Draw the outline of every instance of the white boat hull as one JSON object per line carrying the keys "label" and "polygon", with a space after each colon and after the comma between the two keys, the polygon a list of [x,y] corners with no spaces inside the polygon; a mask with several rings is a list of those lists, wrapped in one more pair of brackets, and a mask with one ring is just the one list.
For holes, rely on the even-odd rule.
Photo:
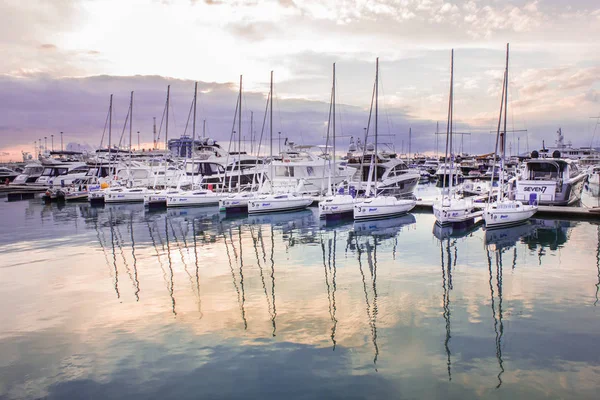
{"label": "white boat hull", "polygon": [[182,192],[177,194],[169,195],[166,200],[167,207],[178,207],[201,206],[218,205],[220,200],[225,196],[215,193],[209,190],[198,190],[196,191]]}
{"label": "white boat hull", "polygon": [[410,212],[415,206],[417,201],[411,200],[407,200],[397,199],[392,196],[381,196],[357,202],[354,206],[353,215],[355,220],[375,219],[380,218],[386,218],[392,216],[400,215]]}
{"label": "white boat hull", "polygon": [[251,214],[275,212],[280,212],[303,209],[308,207],[313,202],[313,198],[296,194],[281,194],[279,195],[271,195],[261,196],[256,199],[250,201],[248,205],[248,213]]}
{"label": "white boat hull", "polygon": [[122,188],[124,189],[112,190],[109,189],[104,192],[104,201],[107,203],[113,203],[136,202],[143,202],[145,194],[147,193],[147,189],[135,188],[131,189],[127,188]]}
{"label": "white boat hull", "polygon": [[537,211],[538,207],[534,205],[524,205],[518,201],[507,200],[490,204],[485,210],[483,215],[486,227],[489,228],[511,225],[515,225],[526,221],[532,217]]}
{"label": "white boat hull", "polygon": [[341,216],[353,213],[355,202],[356,204],[356,199],[350,195],[335,195],[333,196],[329,196],[319,202],[319,210],[321,218],[333,218],[337,216]]}
{"label": "white boat hull", "polygon": [[220,210],[225,211],[247,211],[248,207],[249,201],[256,199],[258,196],[255,192],[245,193],[239,193],[232,196],[229,196],[220,200],[219,205]]}
{"label": "white boat hull", "polygon": [[433,208],[434,215],[437,223],[442,225],[463,223],[478,217],[482,216],[482,211],[476,209],[471,201],[469,201],[462,199],[443,199],[442,201],[434,203]]}

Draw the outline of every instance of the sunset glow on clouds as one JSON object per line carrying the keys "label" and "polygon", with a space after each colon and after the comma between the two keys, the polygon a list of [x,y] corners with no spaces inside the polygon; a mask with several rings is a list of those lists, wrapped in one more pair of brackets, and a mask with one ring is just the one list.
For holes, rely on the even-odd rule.
{"label": "sunset glow on clouds", "polygon": [[64,131],[65,138],[98,146],[111,92],[115,95],[117,118],[124,118],[130,90],[136,91],[134,129],[142,131],[142,141],[151,141],[152,116],[161,117],[168,83],[173,84],[175,122],[172,133],[182,134],[195,80],[215,89],[202,95],[203,115],[217,140],[229,139],[240,73],[244,75],[244,124],[248,125],[250,109],[261,123],[270,70],[274,70],[278,132],[316,144],[323,142],[323,124],[328,117],[332,62],[337,62],[338,101],[341,105],[340,126],[346,135],[360,134],[367,121],[375,70],[374,59],[380,56],[382,121],[385,131],[396,134],[397,151],[412,126],[415,149],[431,151],[436,122],[446,119],[449,73],[450,49],[455,48],[455,118],[458,130],[474,132],[469,141],[472,152],[488,152],[492,127],[497,116],[506,42],[511,42],[509,117],[515,129],[527,128],[530,148],[553,141],[556,129],[562,126],[568,140],[578,145],[590,145],[594,132],[594,120],[588,118],[600,114],[600,23],[600,8],[596,1],[576,1],[567,6],[559,0],[446,2],[434,0],[270,1],[110,0],[8,1],[0,4],[0,51],[4,62],[0,66],[0,150],[7,152],[31,149],[35,139]]}

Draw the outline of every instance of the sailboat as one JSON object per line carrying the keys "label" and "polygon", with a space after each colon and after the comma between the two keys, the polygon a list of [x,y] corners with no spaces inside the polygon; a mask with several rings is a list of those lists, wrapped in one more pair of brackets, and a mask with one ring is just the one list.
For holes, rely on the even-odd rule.
{"label": "sailboat", "polygon": [[[167,207],[207,206],[212,205],[217,205],[220,199],[224,197],[224,195],[220,193],[216,193],[209,189],[204,189],[198,188],[198,189],[186,191],[175,190],[169,191],[165,194]],[[197,81],[195,84],[193,106],[193,138],[192,143],[196,144],[196,113],[197,91]],[[192,165],[194,165],[195,157],[195,152],[192,148]],[[194,181],[194,177],[192,175],[192,182]]]}
{"label": "sailboat", "polygon": [[[494,160],[494,169],[498,152],[498,145],[500,142],[501,153],[500,164],[500,193],[497,201],[491,203],[491,190],[489,197],[488,204],[484,212],[483,217],[485,222],[486,228],[498,227],[523,223],[533,216],[537,212],[538,208],[537,202],[533,201],[532,204],[524,204],[520,201],[503,198],[503,184],[502,186],[504,172],[502,166],[505,159],[507,118],[508,96],[508,72],[509,50],[509,45],[507,42],[506,58],[506,62],[499,119],[497,133]],[[501,133],[500,128],[503,111],[504,113],[504,129]],[[492,178],[492,188],[493,186],[493,176]]]}
{"label": "sailboat", "polygon": [[237,164],[238,180],[238,189],[237,193],[231,194],[219,201],[219,209],[227,213],[240,212],[248,212],[248,204],[250,200],[257,198],[258,194],[254,191],[242,191],[241,184],[241,173],[242,169],[241,160],[241,145],[242,127],[241,123],[242,95],[242,75],[240,75],[240,84],[238,100],[238,160]]}
{"label": "sailboat", "polygon": [[[369,197],[354,204],[353,215],[355,220],[382,218],[386,218],[407,213],[415,207],[417,201],[405,199],[399,199],[393,196],[378,195],[377,190],[377,172],[378,155],[377,151],[378,141],[378,91],[379,69],[379,63],[377,57],[376,62],[375,97],[375,135],[374,152],[371,158],[371,167],[369,173],[369,178],[374,177],[374,197]],[[367,185],[367,196],[370,196],[370,185]]]}
{"label": "sailboat", "polygon": [[[454,51],[452,48],[451,57],[451,72],[449,101],[447,127],[446,141],[445,160],[443,168],[449,168],[448,190],[447,194],[443,194],[441,201],[438,201],[433,204],[433,210],[436,222],[441,225],[449,224],[466,223],[482,215],[482,212],[476,209],[472,199],[456,198],[453,189],[453,174],[456,169],[454,162],[452,137],[453,129],[453,69]],[[443,188],[446,189],[446,180],[443,180]]]}
{"label": "sailboat", "polygon": [[[331,176],[332,168],[331,163],[332,159],[335,167],[336,143],[336,136],[335,125],[336,127],[335,108],[336,85],[335,76],[335,62],[333,65],[333,82],[331,100],[332,98],[332,124],[333,140],[332,153],[329,159],[329,176],[328,193],[329,195],[319,202],[319,210],[321,218],[329,219],[340,218],[348,215],[352,215],[354,209],[354,205],[356,201],[354,196],[350,194],[345,194],[342,187],[339,193],[331,193]],[[328,148],[329,143],[327,143]]]}
{"label": "sailboat", "polygon": [[271,193],[259,196],[255,199],[250,200],[248,204],[248,214],[275,212],[282,212],[307,208],[313,201],[312,197],[300,194],[304,183],[300,181],[295,191],[283,193],[274,193],[272,182],[274,177],[273,164],[274,160],[273,153],[273,71],[271,71],[270,90],[269,96],[270,100],[270,152],[269,178],[271,181],[270,187]]}
{"label": "sailboat", "polygon": [[[127,186],[108,187],[104,191],[104,202],[109,203],[136,202],[143,202],[148,189],[144,187],[131,187],[133,181],[129,180]],[[128,169],[130,169],[132,161],[131,156],[131,152],[132,148],[131,144],[132,134],[132,125],[133,103],[133,92],[132,90],[130,100],[129,117],[130,139],[130,159],[128,165]],[[111,111],[112,109],[112,95],[111,97]],[[128,174],[128,180],[130,178],[130,174]]]}

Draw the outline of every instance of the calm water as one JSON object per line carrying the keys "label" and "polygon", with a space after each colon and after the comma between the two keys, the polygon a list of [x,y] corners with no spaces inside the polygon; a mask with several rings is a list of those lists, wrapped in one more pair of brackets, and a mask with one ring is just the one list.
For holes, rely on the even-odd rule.
{"label": "calm water", "polygon": [[480,225],[463,232],[435,229],[433,215],[422,213],[376,222],[323,225],[314,209],[282,215],[224,219],[214,207],[148,212],[140,205],[118,205],[92,208],[87,204],[45,207],[38,201],[7,203],[0,198],[0,398],[97,398],[263,398],[597,398],[600,382],[599,224],[538,219],[526,226],[486,233]]}

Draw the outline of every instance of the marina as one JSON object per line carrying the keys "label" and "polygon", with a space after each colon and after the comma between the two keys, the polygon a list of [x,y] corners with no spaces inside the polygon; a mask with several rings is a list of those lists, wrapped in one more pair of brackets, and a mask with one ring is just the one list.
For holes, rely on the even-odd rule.
{"label": "marina", "polygon": [[205,399],[241,400],[486,399],[599,399],[600,387],[600,44],[600,8],[597,2],[389,0],[350,1],[290,0],[239,1],[205,0],[11,1],[0,5],[3,33],[0,77],[0,400],[86,400]]}

